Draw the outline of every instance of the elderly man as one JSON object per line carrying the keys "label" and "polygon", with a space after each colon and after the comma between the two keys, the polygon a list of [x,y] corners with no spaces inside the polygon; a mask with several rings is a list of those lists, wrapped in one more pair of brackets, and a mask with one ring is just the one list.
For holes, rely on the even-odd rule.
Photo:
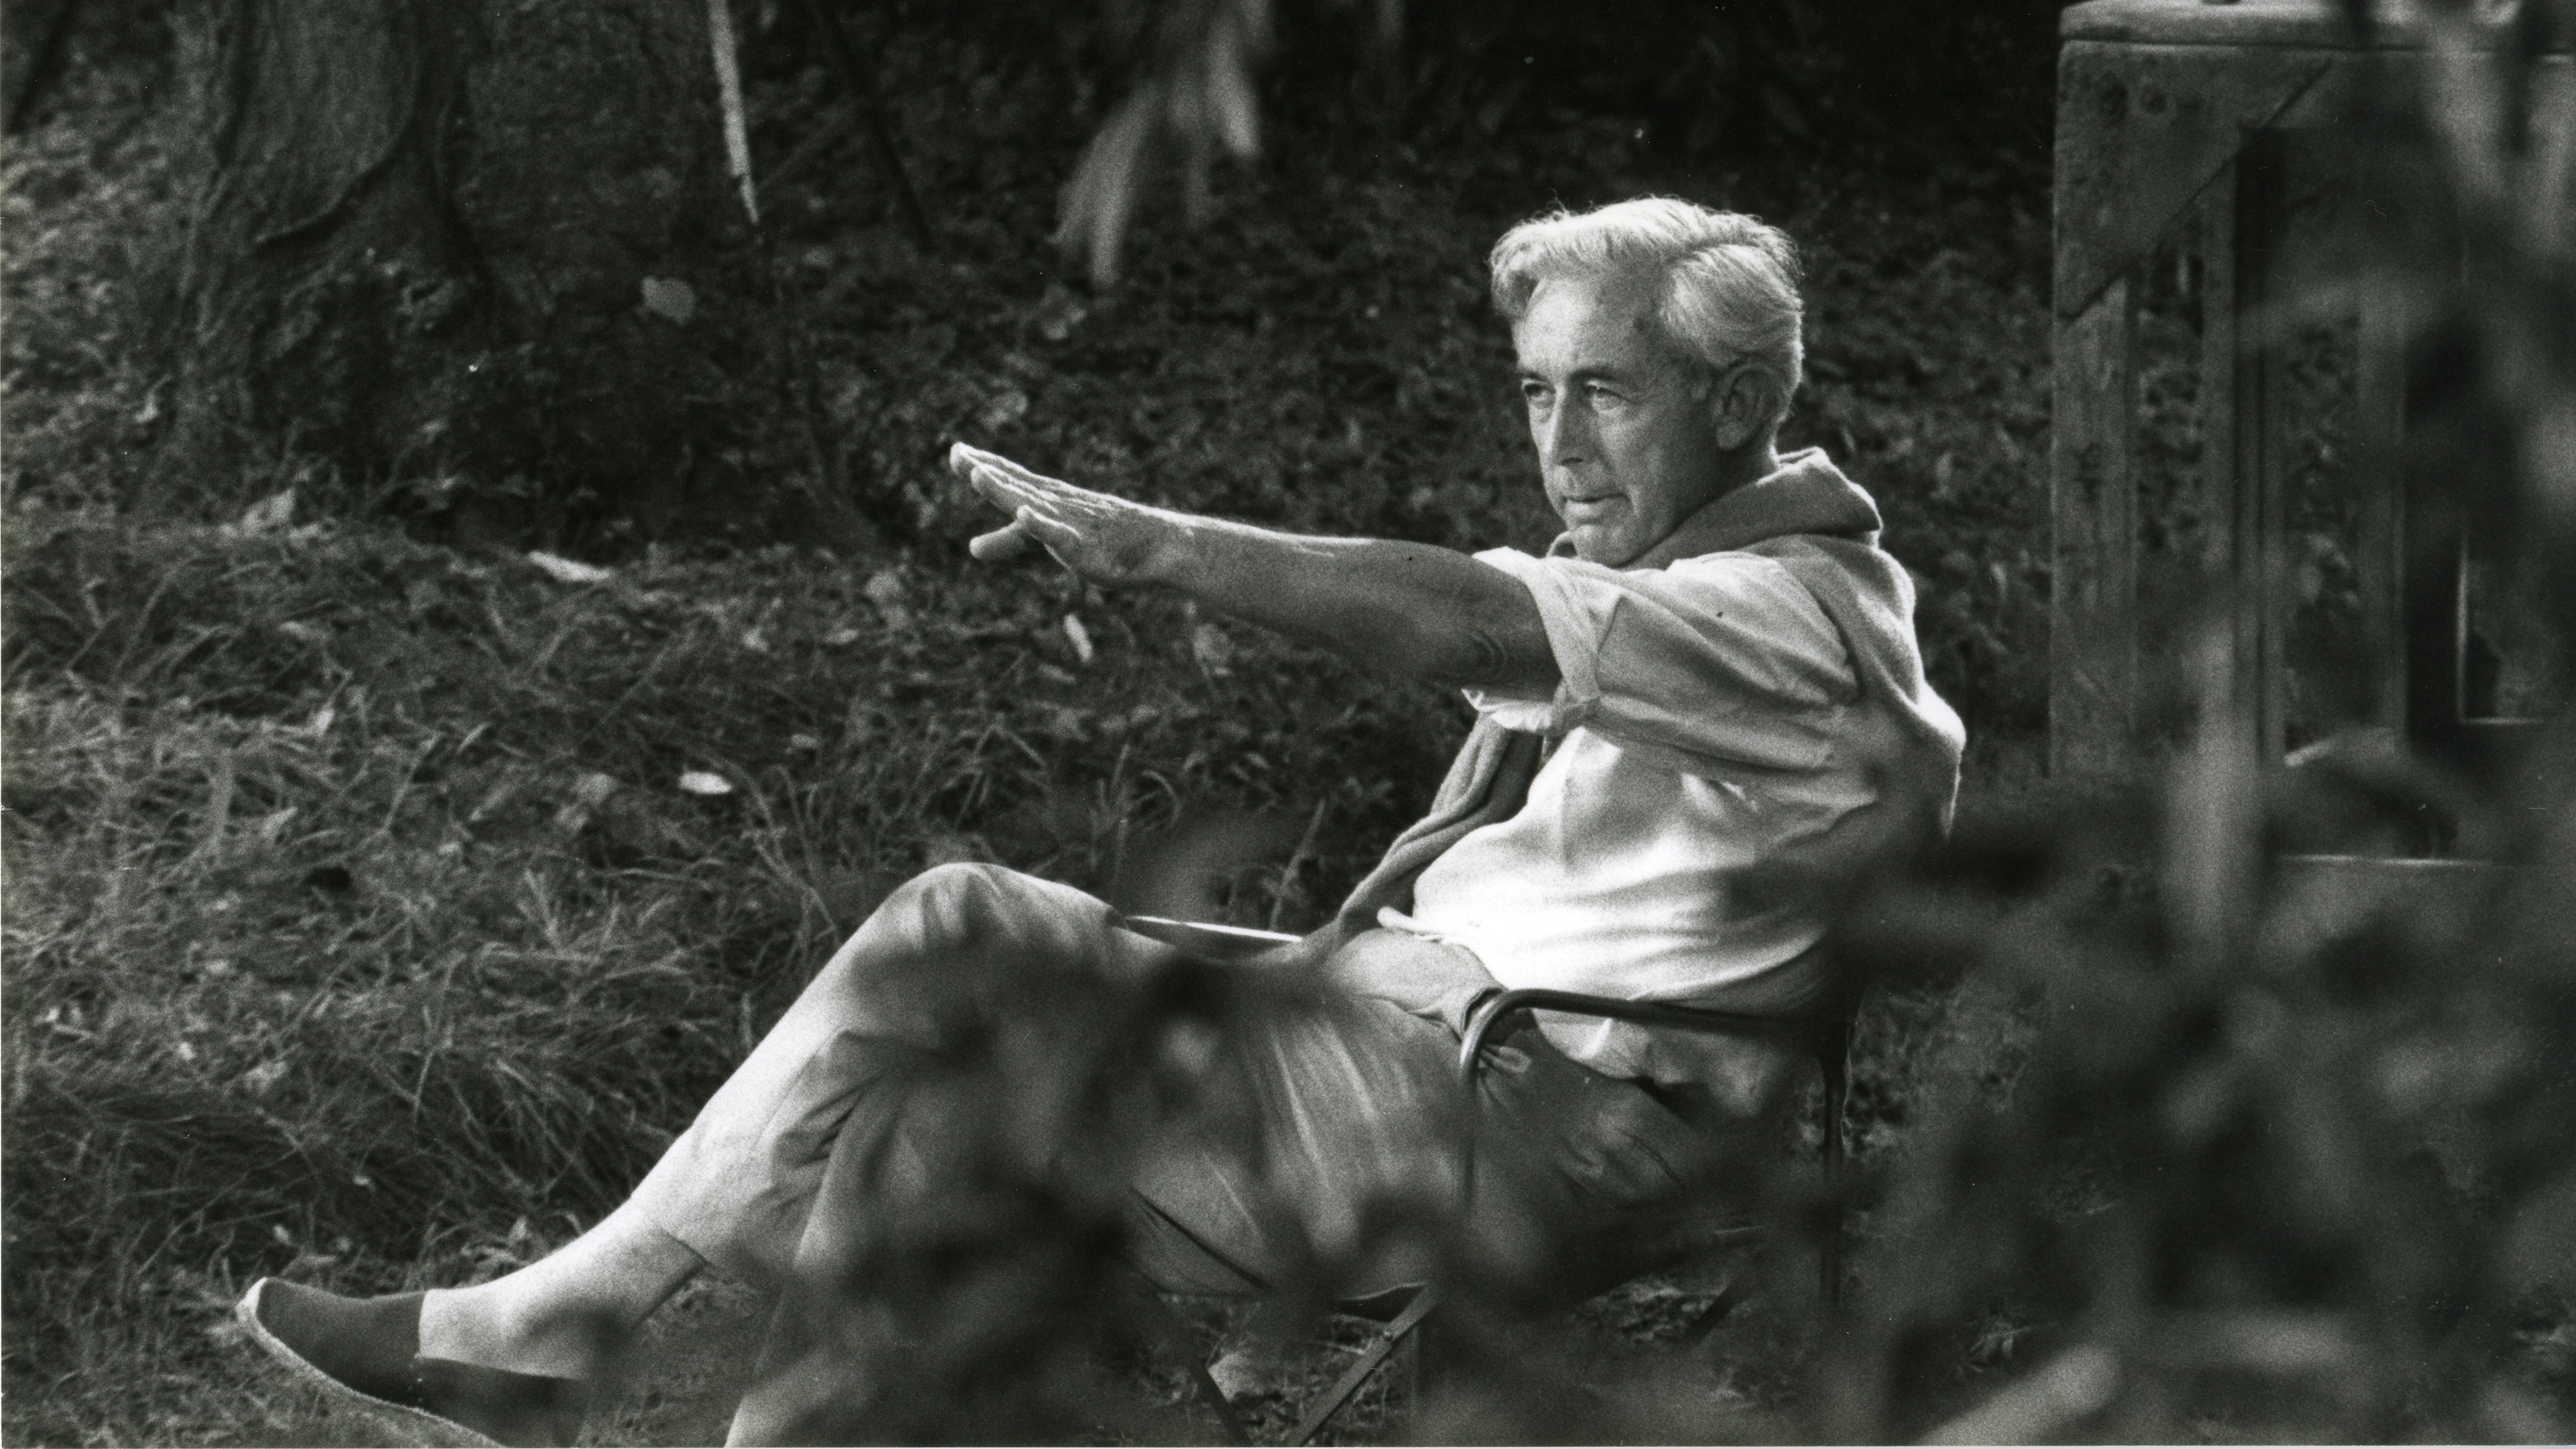
{"label": "elderly man", "polygon": [[[1138,505],[960,446],[950,464],[1010,519],[971,548],[991,560],[1039,548],[1098,585],[1162,587],[1384,672],[1461,687],[1480,719],[1427,819],[1402,836],[1331,924],[1265,963],[1316,984],[1309,1009],[1242,1026],[1277,1049],[1249,1051],[1262,1108],[1228,1143],[1167,1123],[1134,1169],[1139,1267],[1170,1289],[1272,1281],[1315,1243],[1348,1240],[1357,1207],[1420,1184],[1430,1125],[1452,1110],[1459,1024],[1478,995],[1508,984],[1794,1014],[1816,997],[1829,860],[1947,816],[1963,731],[1923,678],[1906,572],[1876,546],[1876,507],[1816,449],[1781,457],[1773,440],[1801,377],[1801,307],[1790,240],[1757,220],[1663,199],[1533,220],[1504,236],[1491,256],[1493,298],[1511,324],[1541,480],[1566,530],[1543,558],[1501,548],[1472,556],[1408,542],[1300,537]],[[242,1303],[243,1321],[271,1352],[333,1388],[413,1415],[415,1428],[520,1443],[570,1442],[586,1396],[626,1334],[704,1265],[782,1287],[845,1266],[832,1239],[865,1218],[886,1153],[849,1149],[852,1135],[901,1138],[905,1114],[890,1055],[941,1049],[915,997],[925,977],[995,960],[1129,974],[1171,954],[1085,894],[996,868],[946,866],[898,890],[821,972],[620,1209],[552,1257],[477,1287],[356,1301],[265,1280]],[[1708,1124],[1761,1116],[1789,1065],[1762,1045],[1687,1046],[1635,1027],[1546,1022],[1471,1107],[1478,1142],[1508,1142],[1525,1170],[1458,1209],[1470,1234],[1511,1223],[1573,1238],[1726,1174]],[[738,1443],[795,1433],[839,1380],[775,1344],[733,1427]],[[1358,1276],[1383,1286],[1421,1266],[1362,1257]]]}

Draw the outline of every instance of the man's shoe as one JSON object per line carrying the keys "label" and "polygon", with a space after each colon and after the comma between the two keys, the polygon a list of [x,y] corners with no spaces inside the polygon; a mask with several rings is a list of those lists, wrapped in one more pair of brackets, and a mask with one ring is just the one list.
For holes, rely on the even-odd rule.
{"label": "man's shoe", "polygon": [[261,1279],[240,1301],[235,1315],[256,1343],[299,1376],[348,1406],[380,1420],[417,1444],[444,1449],[514,1449],[571,1445],[579,1433],[589,1391],[582,1381],[512,1372],[457,1361],[422,1357],[417,1353],[421,1292],[357,1300],[275,1279]]}

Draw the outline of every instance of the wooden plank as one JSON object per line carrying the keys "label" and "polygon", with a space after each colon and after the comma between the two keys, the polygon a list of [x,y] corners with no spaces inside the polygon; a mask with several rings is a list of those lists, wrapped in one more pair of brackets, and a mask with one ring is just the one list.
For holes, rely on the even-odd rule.
{"label": "wooden plank", "polygon": [[2282,326],[2278,213],[2282,158],[2275,137],[2257,134],[2204,194],[2201,211],[2203,268],[2201,413],[2204,514],[2212,523],[2205,563],[2217,594],[2230,609],[2231,697],[2223,720],[2202,720],[2202,728],[2242,728],[2257,759],[2275,765],[2285,755],[2287,706],[2287,445],[2279,415],[2286,398],[2286,346],[2274,333]]}
{"label": "wooden plank", "polygon": [[2287,551],[2291,392],[2288,365],[2295,314],[2281,237],[2287,178],[2278,133],[2250,136],[2239,163],[2236,239],[2239,292],[2240,321],[2237,421],[2240,518],[2239,612],[2257,636],[2254,656],[2258,685],[2254,698],[2257,758],[2267,766],[2282,762],[2287,750],[2288,676],[2286,643],[2293,595]]}
{"label": "wooden plank", "polygon": [[2230,700],[2219,718],[2202,717],[2195,726],[2201,730],[2253,726],[2254,716],[2238,712],[2234,704],[2259,696],[2260,628],[2246,616],[2239,552],[2244,512],[2238,500],[2241,478],[2238,409],[2244,399],[2237,384],[2242,332],[2237,235],[2240,186],[2237,161],[2231,157],[2202,197],[2200,219],[2202,354],[2198,396],[2201,420],[2202,510],[2206,531],[2203,565],[2214,597],[2230,609]]}
{"label": "wooden plank", "polygon": [[[2360,41],[2337,0],[2237,0],[2224,4],[2190,3],[2186,0],[2090,0],[2061,11],[2060,38],[2118,43],[2234,48],[2359,49]],[[2380,6],[2375,8],[2374,49],[2423,49],[2435,41],[2437,29],[2418,6]],[[2510,26],[2500,17],[2481,17],[2469,33],[2482,45],[2502,45]],[[2552,37],[2552,50],[2570,49],[2567,35]]]}
{"label": "wooden plank", "polygon": [[2203,463],[2208,515],[2218,527],[2209,563],[2231,611],[2233,717],[2250,735],[2257,759],[2273,764],[2284,755],[2286,702],[2284,566],[2285,461],[2277,414],[2285,384],[2283,349],[2269,334],[2277,324],[2277,149],[2258,133],[2212,187],[2204,199]]}
{"label": "wooden plank", "polygon": [[2374,684],[2370,724],[2402,733],[2406,718],[2402,466],[2405,383],[2405,297],[2391,278],[2380,274],[2362,288],[2353,458],[2354,482],[2361,493],[2355,561],[2364,642]]}
{"label": "wooden plank", "polygon": [[2058,124],[2054,162],[2055,308],[2061,316],[2075,316],[2090,305],[2110,279],[2136,267],[2189,213],[2192,201],[2240,149],[2245,135],[2272,125],[2336,67],[2331,53],[2235,52],[2170,47],[2069,43],[2058,64]]}
{"label": "wooden plank", "polygon": [[2274,861],[2265,934],[2272,950],[2298,953],[2393,922],[2425,938],[2455,940],[2470,934],[2474,924],[2516,881],[2513,869],[2489,863],[2454,859],[2289,855]]}
{"label": "wooden plank", "polygon": [[2134,419],[2136,410],[2136,284],[2125,274],[2106,287],[2094,305],[2072,318],[2059,317],[2054,330],[2052,361],[2054,396],[2051,461],[2052,578],[2050,664],[2050,769],[2060,777],[2122,772],[2133,766],[2137,710],[2137,541]]}

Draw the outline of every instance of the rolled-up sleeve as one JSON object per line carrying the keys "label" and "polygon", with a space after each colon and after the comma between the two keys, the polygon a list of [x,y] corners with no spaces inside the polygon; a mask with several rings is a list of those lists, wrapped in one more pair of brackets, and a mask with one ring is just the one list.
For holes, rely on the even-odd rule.
{"label": "rolled-up sleeve", "polygon": [[1569,558],[1536,558],[1509,548],[1476,555],[1525,584],[1537,606],[1562,678],[1552,698],[1517,697],[1500,690],[1469,691],[1470,702],[1514,728],[1555,732],[1587,727],[1626,745],[1668,755],[1675,767],[1699,774],[1742,766],[1811,770],[1830,760],[1842,713],[1857,696],[1857,681],[1846,645],[1815,597],[1775,560],[1748,553],[1714,553],[1657,570],[1624,571]]}

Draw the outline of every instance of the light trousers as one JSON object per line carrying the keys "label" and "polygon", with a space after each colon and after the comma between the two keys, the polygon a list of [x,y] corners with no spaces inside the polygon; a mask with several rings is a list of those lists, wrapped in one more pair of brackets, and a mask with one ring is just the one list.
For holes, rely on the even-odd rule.
{"label": "light trousers", "polygon": [[[1472,1104],[1457,1085],[1458,1038],[1449,1026],[1371,996],[1343,970],[1332,988],[1266,997],[1264,1010],[1238,1012],[1197,1049],[1221,1056],[1222,1109],[1186,1095],[1147,1104],[1116,1169],[1125,1179],[1125,1255],[1152,1284],[1171,1292],[1259,1293],[1329,1260],[1346,1297],[1422,1281],[1430,1268],[1420,1236],[1376,1243],[1371,1228],[1409,1211],[1444,1215],[1496,1252],[1581,1240],[1607,1245],[1598,1276],[1616,1278],[1620,1224],[1723,1186],[1737,1149],[1642,1084],[1602,1076],[1564,1058],[1529,1030],[1495,1052]],[[1079,891],[992,866],[946,865],[921,875],[893,894],[831,959],[645,1178],[634,1199],[648,1218],[721,1269],[769,1287],[849,1283],[854,1250],[878,1215],[966,1201],[954,1137],[999,1130],[982,1115],[961,1119],[956,1095],[936,1090],[942,1059],[970,1049],[1003,1064],[1002,1089],[1047,1093],[1048,1031],[1080,1028],[1046,1018],[1051,985],[1134,986],[1175,964],[1173,948],[1120,929],[1109,906]],[[831,1388],[834,1371],[773,1342],[736,1437],[788,1434]],[[1342,948],[1365,956],[1368,971],[1402,975],[1410,955],[1456,949],[1373,931]],[[1015,1050],[1031,1064],[1026,1083],[1010,1073]],[[1048,1122],[1040,1103],[1011,1122]],[[1461,1170],[1470,1135],[1478,1167]]]}

